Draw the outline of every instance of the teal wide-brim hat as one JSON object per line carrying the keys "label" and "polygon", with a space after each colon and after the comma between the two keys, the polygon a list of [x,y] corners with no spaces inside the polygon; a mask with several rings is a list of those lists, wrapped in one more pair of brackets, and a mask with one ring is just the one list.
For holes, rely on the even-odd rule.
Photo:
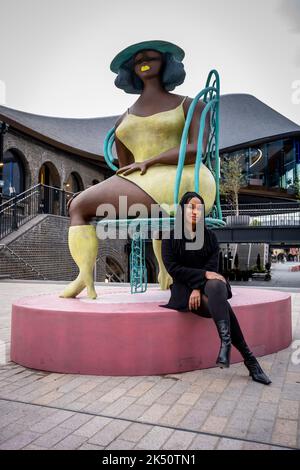
{"label": "teal wide-brim hat", "polygon": [[177,60],[182,61],[186,53],[178,46],[170,42],[159,40],[150,40],[141,42],[131,45],[124,49],[115,56],[110,65],[111,71],[118,74],[120,68],[123,63],[130,59],[133,55],[142,50],[155,50],[164,53],[168,52],[172,54]]}

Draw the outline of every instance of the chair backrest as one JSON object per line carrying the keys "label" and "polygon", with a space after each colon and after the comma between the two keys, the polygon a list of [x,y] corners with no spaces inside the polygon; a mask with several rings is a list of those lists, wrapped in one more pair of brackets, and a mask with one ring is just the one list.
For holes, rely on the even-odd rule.
{"label": "chair backrest", "polygon": [[[207,79],[205,88],[197,94],[190,105],[187,115],[185,125],[183,130],[179,154],[176,177],[174,188],[174,208],[175,212],[178,204],[178,198],[183,168],[184,166],[189,129],[197,103],[201,99],[206,104],[201,114],[198,137],[197,152],[195,164],[194,177],[195,184],[194,191],[199,193],[199,172],[202,161],[210,169],[214,176],[216,184],[216,197],[215,204],[212,209],[212,217],[208,218],[212,221],[222,221],[222,216],[220,204],[219,184],[220,174],[219,143],[219,115],[220,93],[220,81],[218,72],[215,70],[211,70]],[[203,148],[203,142],[205,129],[206,119],[208,112],[210,125],[209,133],[207,141],[206,148]]]}
{"label": "chair backrest", "polygon": [[[195,183],[194,191],[199,193],[199,172],[202,161],[210,170],[214,176],[216,184],[216,196],[215,203],[211,211],[211,216],[206,218],[211,226],[223,225],[220,201],[219,183],[220,177],[219,138],[219,116],[220,94],[220,80],[218,72],[214,69],[209,72],[206,82],[205,88],[200,91],[195,97],[189,107],[181,140],[173,197],[174,205],[173,216],[177,207],[182,173],[184,165],[187,145],[188,141],[188,134],[194,111],[199,100],[202,100],[205,104],[200,120],[194,179]],[[114,127],[108,131],[105,138],[103,150],[106,163],[114,172],[119,168],[113,163],[118,159],[113,155],[112,148],[115,138]],[[206,117],[209,112],[210,129],[205,150],[203,147],[203,141],[205,129]]]}

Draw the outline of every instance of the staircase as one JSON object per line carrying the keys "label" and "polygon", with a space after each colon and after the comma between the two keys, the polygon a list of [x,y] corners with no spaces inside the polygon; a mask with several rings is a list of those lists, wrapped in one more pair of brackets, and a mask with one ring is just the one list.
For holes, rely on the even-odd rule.
{"label": "staircase", "polygon": [[[42,274],[33,266],[15,252],[9,246],[4,244],[0,244],[0,259],[7,258],[7,263],[4,265],[8,267],[12,264],[16,264],[18,272],[27,277],[31,278],[30,274],[32,273],[32,279],[38,279],[47,280],[47,278]],[[2,273],[0,278],[10,278],[12,277],[11,273],[8,274]]]}

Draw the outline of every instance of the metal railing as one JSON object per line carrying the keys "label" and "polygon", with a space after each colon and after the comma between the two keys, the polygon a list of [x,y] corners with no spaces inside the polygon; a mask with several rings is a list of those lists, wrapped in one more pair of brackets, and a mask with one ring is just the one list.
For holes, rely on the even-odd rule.
{"label": "metal railing", "polygon": [[0,205],[0,240],[39,214],[49,214],[65,216],[67,215],[66,205],[69,197],[72,193],[67,192],[62,189],[53,187],[39,183],[25,191],[11,198]]}
{"label": "metal railing", "polygon": [[296,201],[294,202],[278,202],[239,204],[238,217],[235,210],[232,205],[222,205],[222,215],[223,219],[226,223],[226,226],[235,225],[246,225],[250,227],[267,226],[267,227],[290,226],[300,226],[300,201]]}
{"label": "metal railing", "polygon": [[[34,217],[39,214],[50,214],[63,216],[67,215],[66,205],[69,198],[73,193],[64,191],[63,189],[57,188],[39,183],[20,194],[11,198],[0,205],[0,239],[14,231]],[[246,204],[239,204],[239,218],[236,217],[236,211],[232,205],[228,204],[222,204],[221,207],[222,218],[226,225],[224,226],[239,225],[248,225],[249,227],[266,226],[300,226],[300,199],[299,201],[283,202],[250,203]]]}

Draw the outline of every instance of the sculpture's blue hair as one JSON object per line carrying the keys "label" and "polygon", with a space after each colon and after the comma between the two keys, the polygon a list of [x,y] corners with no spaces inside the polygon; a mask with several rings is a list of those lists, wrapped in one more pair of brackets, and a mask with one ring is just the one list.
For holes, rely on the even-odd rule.
{"label": "sculpture's blue hair", "polygon": [[[168,53],[162,53],[163,63],[161,74],[162,83],[166,91],[171,91],[177,86],[183,83],[186,75],[183,63],[177,60],[171,53],[167,52]],[[114,82],[117,87],[124,90],[126,93],[137,94],[141,94],[143,87],[143,81],[135,74],[133,64],[134,66],[134,56],[126,62],[120,67],[119,72]]]}

